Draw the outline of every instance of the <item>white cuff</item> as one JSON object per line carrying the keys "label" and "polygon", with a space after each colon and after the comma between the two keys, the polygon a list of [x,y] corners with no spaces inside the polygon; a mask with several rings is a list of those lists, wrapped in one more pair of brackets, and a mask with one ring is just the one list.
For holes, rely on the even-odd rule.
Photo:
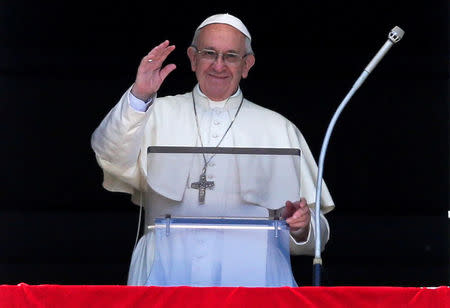
{"label": "white cuff", "polygon": [[311,234],[311,229],[313,228],[312,223],[310,223],[309,228],[308,235],[305,241],[298,242],[295,238],[295,236],[303,231],[304,230],[300,229],[296,231],[290,231],[290,236],[293,242],[297,245],[302,245],[306,243],[310,240]]}
{"label": "white cuff", "polygon": [[130,90],[129,93],[128,98],[129,104],[134,110],[142,112],[146,112],[152,103],[153,101],[153,96],[146,102],[143,101],[134,96],[131,92]]}

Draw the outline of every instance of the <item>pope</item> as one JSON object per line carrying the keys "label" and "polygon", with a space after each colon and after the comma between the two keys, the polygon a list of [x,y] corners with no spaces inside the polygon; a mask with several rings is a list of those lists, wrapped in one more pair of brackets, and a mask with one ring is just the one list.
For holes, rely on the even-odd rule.
{"label": "pope", "polygon": [[[314,234],[314,223],[315,185],[317,174],[317,165],[302,134],[295,125],[280,114],[255,104],[246,99],[239,85],[242,78],[247,78],[251,69],[255,64],[255,55],[252,49],[250,33],[241,20],[229,14],[217,14],[207,18],[197,27],[191,44],[187,49],[187,54],[197,82],[192,92],[163,97],[156,95],[168,76],[176,69],[176,64],[165,62],[176,47],[167,40],[155,47],[140,60],[134,82],[93,133],[91,142],[98,162],[104,173],[103,185],[107,190],[131,193],[133,202],[145,208],[145,223],[150,226],[154,218],[167,214],[183,216],[232,216],[269,218],[271,211],[276,211],[290,227],[291,241],[291,253],[314,255],[315,236],[321,236],[323,249],[329,238],[329,225],[324,215],[335,207],[325,183],[322,189],[321,235]],[[299,148],[302,154],[299,182],[290,184],[292,193],[285,197],[284,201],[272,198],[270,205],[262,200],[260,190],[266,190],[261,184],[243,184],[230,189],[237,192],[236,196],[217,195],[218,191],[206,188],[199,198],[199,178],[211,183],[225,172],[233,179],[242,179],[240,166],[229,162],[220,167],[221,160],[214,156],[205,156],[188,164],[175,164],[163,161],[156,162],[147,155],[148,147],[159,145],[217,147]],[[151,270],[155,248],[153,233],[146,231],[135,248],[131,263],[128,280],[128,285],[144,285]],[[231,206],[202,206],[215,198],[219,201],[231,197]],[[169,179],[168,174],[177,174],[177,180]],[[265,194],[276,194],[275,188]]]}

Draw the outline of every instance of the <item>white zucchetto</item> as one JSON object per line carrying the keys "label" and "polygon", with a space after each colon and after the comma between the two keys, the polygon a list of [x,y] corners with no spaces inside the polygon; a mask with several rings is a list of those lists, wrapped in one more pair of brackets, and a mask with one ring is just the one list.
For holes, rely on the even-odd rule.
{"label": "white zucchetto", "polygon": [[219,14],[213,15],[205,19],[200,25],[197,29],[198,30],[210,24],[214,24],[216,23],[223,24],[227,24],[237,29],[238,30],[251,40],[251,36],[248,30],[241,20],[238,18],[234,16],[227,13],[225,14]]}

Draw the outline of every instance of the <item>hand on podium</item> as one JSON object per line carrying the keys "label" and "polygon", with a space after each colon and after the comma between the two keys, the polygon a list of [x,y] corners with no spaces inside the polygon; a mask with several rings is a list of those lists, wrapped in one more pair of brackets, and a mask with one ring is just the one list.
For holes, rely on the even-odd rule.
{"label": "hand on podium", "polygon": [[282,217],[290,227],[291,233],[297,241],[306,241],[309,231],[310,223],[311,219],[311,215],[309,207],[305,198],[302,198],[298,201],[293,202],[291,201],[286,201],[285,206],[282,212]]}

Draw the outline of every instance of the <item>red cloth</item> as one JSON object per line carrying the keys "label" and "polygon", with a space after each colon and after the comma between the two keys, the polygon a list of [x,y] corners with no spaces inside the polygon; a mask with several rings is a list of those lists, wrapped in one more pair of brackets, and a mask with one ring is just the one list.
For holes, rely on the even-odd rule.
{"label": "red cloth", "polygon": [[211,307],[218,308],[222,307],[269,308],[289,307],[346,308],[352,307],[363,308],[405,308],[450,308],[450,288],[446,286],[435,288],[403,287],[304,287],[292,288],[288,287],[276,288],[214,287],[143,287],[121,286],[90,286],[34,285],[20,284],[16,286],[10,285],[0,286],[0,307],[16,308],[27,307],[51,308],[55,307],[74,308],[105,307],[109,308],[120,307],[146,308],[151,307],[184,307]]}

